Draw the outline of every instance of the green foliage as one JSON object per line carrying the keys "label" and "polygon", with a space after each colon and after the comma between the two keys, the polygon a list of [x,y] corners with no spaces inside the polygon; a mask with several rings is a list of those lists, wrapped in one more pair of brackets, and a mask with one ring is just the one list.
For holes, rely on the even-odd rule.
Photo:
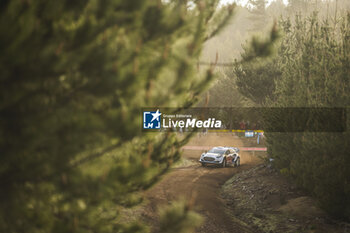
{"label": "green foliage", "polygon": [[235,83],[235,79],[229,77],[222,72],[218,72],[218,77],[213,83],[211,88],[205,93],[203,95],[202,101],[199,102],[197,106],[204,107],[245,107],[254,105],[251,101],[241,95],[238,90]]}
{"label": "green foliage", "polygon": [[190,232],[194,230],[194,227],[199,226],[202,221],[202,217],[191,210],[191,205],[183,201],[173,203],[170,207],[161,210],[161,224],[159,232],[167,233]]}
{"label": "green foliage", "polygon": [[[283,62],[280,69],[283,74],[275,83],[276,87],[274,101],[270,101],[270,106],[329,107],[348,107],[350,102],[349,94],[350,92],[349,71],[350,58],[349,54],[350,48],[349,40],[350,32],[349,28],[350,14],[342,16],[340,25],[331,25],[327,20],[320,23],[315,15],[305,20],[297,16],[294,26],[290,28],[288,45],[283,48],[285,52],[282,56]],[[276,135],[267,135],[271,148],[278,147],[271,155],[275,157],[277,166],[289,168],[290,175],[295,178],[296,182],[318,198],[322,207],[335,216],[350,218],[350,197],[348,181],[350,174],[347,168],[350,164],[348,154],[349,148],[349,131],[342,133],[311,133],[289,134],[284,142],[278,139]],[[318,116],[309,115],[310,120]],[[271,120],[268,124],[275,124]]]}
{"label": "green foliage", "polygon": [[252,61],[257,58],[266,58],[274,54],[275,43],[277,42],[280,37],[280,34],[276,24],[275,22],[270,32],[268,38],[263,38],[256,36],[254,36],[242,55],[243,58],[245,62],[249,62]]}
{"label": "green foliage", "polygon": [[[189,106],[196,101],[196,97],[213,78],[211,69],[204,75],[197,75],[194,64],[200,53],[205,39],[215,34],[224,24],[211,21],[218,1],[199,1],[189,8],[185,1],[143,1],[139,0],[125,1],[121,0],[87,1],[26,1],[15,0],[0,2],[0,146],[1,150],[0,165],[0,232],[142,232],[147,230],[139,224],[124,225],[118,222],[118,209],[122,206],[129,207],[142,201],[136,194],[153,185],[180,156],[179,149],[189,138],[179,139],[169,134],[141,134],[141,108],[145,106],[165,106],[174,107]],[[227,21],[232,14],[232,8],[228,8],[223,20]],[[178,220],[190,226],[186,215]]]}
{"label": "green foliage", "polygon": [[236,63],[233,69],[227,69],[226,74],[234,80],[240,93],[244,96],[250,99],[255,103],[259,105],[263,105],[268,97],[271,97],[275,89],[275,81],[281,74],[277,67],[277,59],[271,59],[271,55],[275,53],[277,43],[280,37],[280,32],[275,24],[272,29],[268,38],[263,38],[256,36],[253,37],[251,42],[244,47],[244,52],[241,56],[245,59],[243,63]]}
{"label": "green foliage", "polygon": [[261,64],[253,64],[249,63],[247,64],[243,64],[239,66],[235,66],[233,72],[233,77],[236,77],[236,84],[240,93],[254,102],[259,105],[263,105],[267,98],[271,97],[275,89],[275,81],[281,74],[279,70],[275,68],[276,64],[275,62],[264,62]]}
{"label": "green foliage", "polygon": [[[350,61],[350,26],[350,13],[339,16],[336,24],[332,24],[328,19],[321,21],[315,13],[307,18],[296,16],[294,23],[287,19],[280,22],[285,35],[281,43],[278,54],[267,66],[255,68],[248,72],[248,66],[242,71],[236,72],[239,87],[242,92],[256,102],[268,107],[349,107],[350,99],[350,83],[349,79]],[[349,130],[344,132],[312,133],[266,133],[269,155],[273,157],[275,165],[283,173],[293,178],[298,184],[317,198],[323,208],[336,217],[350,218],[350,191],[348,182],[350,175],[348,168],[350,164],[349,151]],[[265,118],[265,127],[280,124],[278,115],[270,115]],[[311,113],[303,117],[307,124],[311,124],[319,116]],[[268,87],[261,86],[265,81]],[[347,115],[347,119],[349,123],[349,115]],[[269,80],[269,76],[273,81]]]}

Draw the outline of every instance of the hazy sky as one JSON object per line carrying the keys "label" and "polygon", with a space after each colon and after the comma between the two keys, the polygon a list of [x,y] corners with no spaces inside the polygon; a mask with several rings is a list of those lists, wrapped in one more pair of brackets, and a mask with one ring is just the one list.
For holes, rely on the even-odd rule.
{"label": "hazy sky", "polygon": [[[221,4],[224,4],[231,3],[235,2],[240,5],[246,5],[248,1],[249,0],[221,0]],[[283,2],[286,6],[288,4],[288,0],[283,0]],[[268,4],[268,5],[272,2],[276,0],[267,0]]]}

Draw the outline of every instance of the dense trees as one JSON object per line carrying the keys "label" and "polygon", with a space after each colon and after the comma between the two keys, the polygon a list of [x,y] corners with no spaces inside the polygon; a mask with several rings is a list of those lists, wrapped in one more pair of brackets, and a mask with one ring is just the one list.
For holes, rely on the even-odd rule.
{"label": "dense trees", "polygon": [[[314,13],[308,17],[296,16],[294,21],[287,20],[281,20],[279,24],[285,33],[280,45],[277,56],[262,66],[251,67],[239,65],[234,70],[237,80],[237,85],[242,94],[249,97],[261,106],[270,107],[349,107],[350,101],[350,65],[350,14],[339,14],[335,21],[328,18],[322,20]],[[349,130],[342,132],[266,133],[267,138],[269,155],[274,158],[275,165],[281,172],[290,176],[302,187],[318,198],[320,205],[336,217],[350,218],[350,187],[348,182],[350,175],[348,168],[350,164],[349,152]],[[265,125],[271,126],[278,123],[279,116],[266,116]],[[307,122],[319,116],[310,113],[303,119]],[[346,119],[349,123],[349,115]]]}
{"label": "dense trees", "polygon": [[[306,20],[297,18],[295,25],[291,29],[290,40],[286,49],[287,55],[282,55],[285,59],[281,65],[282,77],[276,81],[275,99],[269,105],[283,107],[288,106],[309,107],[348,107],[350,102],[350,82],[349,78],[350,50],[349,38],[350,34],[349,26],[350,20],[350,14],[342,16],[338,25],[332,25],[327,21],[320,23],[315,15]],[[350,165],[348,153],[349,149],[349,131],[341,133],[303,133],[299,135],[288,135],[285,141],[278,140],[276,135],[271,135],[268,140],[272,148],[281,147],[270,154],[276,158],[276,165],[295,178],[298,183],[318,198],[323,207],[335,216],[350,218],[350,195],[348,181],[350,174],[346,167]],[[310,118],[318,117],[311,114]],[[290,151],[294,148],[292,153],[282,151]]]}

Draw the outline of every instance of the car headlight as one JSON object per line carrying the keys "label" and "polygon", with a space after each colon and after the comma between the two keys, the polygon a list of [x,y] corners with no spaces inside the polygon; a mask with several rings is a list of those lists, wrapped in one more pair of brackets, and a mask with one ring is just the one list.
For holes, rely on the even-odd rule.
{"label": "car headlight", "polygon": [[221,158],[222,156],[223,155],[220,155],[216,156],[216,158]]}

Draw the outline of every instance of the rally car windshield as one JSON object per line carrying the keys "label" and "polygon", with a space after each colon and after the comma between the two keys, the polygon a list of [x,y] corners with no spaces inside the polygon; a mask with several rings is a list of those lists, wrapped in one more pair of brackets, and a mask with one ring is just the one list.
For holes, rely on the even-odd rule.
{"label": "rally car windshield", "polygon": [[209,153],[215,153],[220,154],[224,154],[225,150],[219,149],[213,149],[209,150]]}

